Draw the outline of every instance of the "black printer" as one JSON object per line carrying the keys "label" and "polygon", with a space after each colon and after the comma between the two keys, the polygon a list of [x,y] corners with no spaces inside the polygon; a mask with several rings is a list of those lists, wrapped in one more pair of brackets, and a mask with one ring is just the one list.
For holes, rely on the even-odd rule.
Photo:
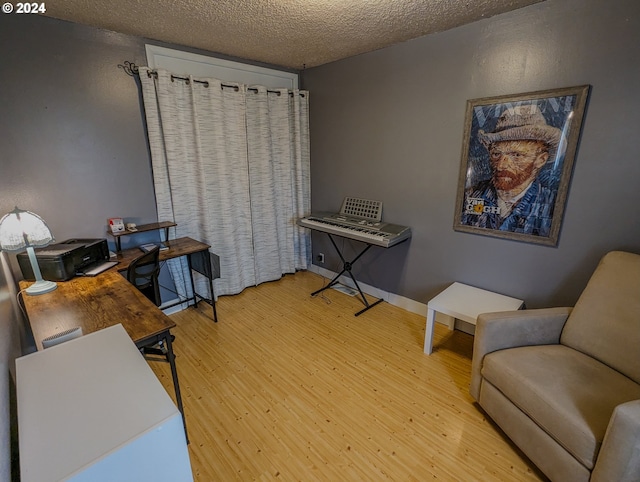
{"label": "black printer", "polygon": [[[45,280],[54,281],[65,281],[73,278],[76,274],[89,266],[102,262],[109,259],[109,252],[106,239],[70,239],[65,241],[34,250],[42,276]],[[35,278],[27,252],[17,254],[19,265],[25,280],[34,280]]]}

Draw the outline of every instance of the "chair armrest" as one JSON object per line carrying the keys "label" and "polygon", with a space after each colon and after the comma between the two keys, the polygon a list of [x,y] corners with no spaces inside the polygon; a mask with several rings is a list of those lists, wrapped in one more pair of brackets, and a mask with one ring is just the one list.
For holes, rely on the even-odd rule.
{"label": "chair armrest", "polygon": [[482,363],[485,355],[498,350],[522,346],[553,344],[559,343],[561,332],[572,308],[564,307],[562,308],[553,308],[487,313],[479,315],[477,321],[474,341],[470,393],[478,401],[480,392]]}
{"label": "chair armrest", "polygon": [[594,482],[616,481],[621,482],[628,482],[637,481],[640,476],[640,400],[635,400],[620,405],[615,408],[611,418],[590,480]]}

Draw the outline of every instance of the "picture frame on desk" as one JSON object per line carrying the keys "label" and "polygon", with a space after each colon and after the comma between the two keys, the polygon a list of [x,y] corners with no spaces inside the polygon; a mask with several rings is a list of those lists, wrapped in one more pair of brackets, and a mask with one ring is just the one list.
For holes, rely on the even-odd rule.
{"label": "picture frame on desk", "polygon": [[469,233],[552,246],[557,244],[590,86],[581,86],[470,100],[467,103],[454,223],[454,230]]}
{"label": "picture frame on desk", "polygon": [[125,226],[123,220],[123,218],[109,218],[108,220],[108,224],[111,231],[111,233],[120,233],[125,231]]}

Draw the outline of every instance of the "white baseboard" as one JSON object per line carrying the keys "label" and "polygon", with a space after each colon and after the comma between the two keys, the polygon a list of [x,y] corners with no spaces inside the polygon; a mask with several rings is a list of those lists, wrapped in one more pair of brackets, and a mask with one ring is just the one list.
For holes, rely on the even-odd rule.
{"label": "white baseboard", "polygon": [[[363,292],[374,297],[382,299],[393,305],[409,311],[426,317],[427,311],[427,305],[423,303],[392,293],[380,289],[358,281],[358,283]],[[333,279],[337,273],[331,271],[316,265],[310,265],[308,270],[329,279]],[[355,286],[351,278],[347,276],[341,276],[338,281],[344,285],[355,289]]]}
{"label": "white baseboard", "polygon": [[162,308],[165,306],[171,305],[178,302],[180,298],[175,298],[165,302],[159,307],[163,312],[164,314],[169,315],[179,312],[185,309],[189,306],[189,302],[184,302],[180,304],[177,304],[168,308]]}
{"label": "white baseboard", "polygon": [[[358,284],[364,293],[384,300],[392,305],[408,311],[425,317],[426,324],[427,305],[423,303],[392,293],[387,292],[378,288],[359,282]],[[308,270],[329,279],[333,279],[337,273],[313,264],[309,266]],[[476,327],[461,320],[456,320],[456,329],[473,335]],[[355,289],[353,282],[350,277],[342,275],[338,281],[342,284]],[[441,318],[441,314],[436,312],[434,321],[441,324],[447,324],[446,320]]]}
{"label": "white baseboard", "polygon": [[[361,282],[358,283],[364,293],[383,300],[395,306],[415,314],[426,317],[427,311],[427,305],[409,298],[385,291]],[[165,310],[163,306],[172,304],[178,301],[178,298],[163,303],[160,307],[166,315],[170,315],[186,309],[189,305],[187,302],[172,307]],[[333,279],[337,273],[313,264],[308,267],[308,271],[318,274],[328,279]],[[475,326],[460,320],[456,320],[456,328],[461,331],[473,335],[475,331]],[[339,282],[344,285],[355,289],[355,285],[349,276],[341,276]],[[447,325],[446,321],[440,318],[440,313],[436,313],[435,322]]]}

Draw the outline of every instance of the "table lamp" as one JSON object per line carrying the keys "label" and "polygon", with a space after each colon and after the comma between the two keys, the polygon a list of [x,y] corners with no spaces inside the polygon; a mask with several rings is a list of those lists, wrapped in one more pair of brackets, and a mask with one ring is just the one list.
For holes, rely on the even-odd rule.
{"label": "table lamp", "polygon": [[13,211],[5,215],[0,221],[0,250],[7,251],[19,251],[26,247],[36,282],[24,290],[30,295],[40,295],[54,290],[58,287],[55,282],[43,280],[33,247],[45,247],[54,240],[53,235],[44,221],[41,217],[31,212],[22,210],[16,207]]}

